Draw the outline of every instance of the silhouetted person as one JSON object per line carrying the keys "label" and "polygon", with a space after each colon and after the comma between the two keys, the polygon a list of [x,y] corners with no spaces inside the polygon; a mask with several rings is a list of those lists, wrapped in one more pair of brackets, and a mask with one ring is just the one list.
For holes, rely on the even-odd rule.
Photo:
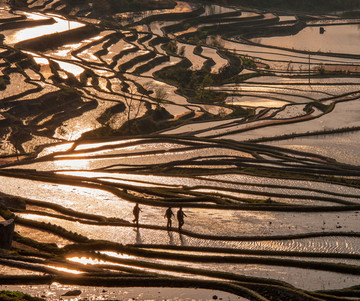
{"label": "silhouetted person", "polygon": [[172,224],[172,216],[174,216],[173,212],[172,211],[171,207],[169,207],[166,211],[164,217],[165,218],[166,216],[167,220],[167,228],[171,228]]}
{"label": "silhouetted person", "polygon": [[135,207],[133,209],[134,220],[132,221],[138,226],[139,221],[139,217],[140,211],[143,211],[140,208],[138,203],[136,203]]}
{"label": "silhouetted person", "polygon": [[179,230],[181,230],[184,223],[184,216],[186,216],[186,215],[183,211],[181,206],[177,212],[178,226]]}

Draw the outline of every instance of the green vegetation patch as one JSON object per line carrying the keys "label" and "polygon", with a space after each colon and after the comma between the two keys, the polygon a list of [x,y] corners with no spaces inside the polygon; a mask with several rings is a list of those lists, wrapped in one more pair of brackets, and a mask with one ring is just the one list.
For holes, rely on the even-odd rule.
{"label": "green vegetation patch", "polygon": [[229,64],[229,66],[223,69],[217,74],[210,73],[206,65],[200,70],[190,70],[191,63],[186,58],[178,64],[161,70],[155,74],[163,80],[177,86],[183,95],[185,95],[191,102],[198,103],[216,104],[223,103],[226,98],[226,94],[208,89],[210,87],[216,82],[217,83],[222,82],[240,72],[242,68],[241,63],[235,65]]}
{"label": "green vegetation patch", "polygon": [[26,294],[16,291],[8,291],[2,290],[4,291],[0,291],[0,300],[5,301],[40,301],[45,300],[40,298],[29,296],[31,295]]}

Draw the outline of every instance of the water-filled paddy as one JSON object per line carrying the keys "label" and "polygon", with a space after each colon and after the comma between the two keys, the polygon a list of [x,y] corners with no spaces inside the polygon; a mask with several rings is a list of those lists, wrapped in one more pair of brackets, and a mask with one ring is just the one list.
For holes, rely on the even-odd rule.
{"label": "water-filled paddy", "polygon": [[[270,13],[260,14],[216,5],[194,12],[200,7],[181,2],[173,9],[141,14],[117,15],[113,21],[126,25],[136,20],[140,23],[121,29],[88,19],[99,29],[85,38],[67,42],[58,49],[35,52],[16,50],[8,43],[0,48],[0,95],[6,97],[1,108],[2,153],[20,155],[0,158],[0,169],[1,193],[26,198],[26,207],[11,209],[16,219],[16,247],[41,250],[41,257],[33,253],[28,264],[29,256],[12,254],[17,260],[2,258],[0,285],[14,280],[9,275],[27,276],[32,275],[47,286],[20,286],[21,290],[37,295],[39,290],[52,301],[74,286],[63,284],[75,272],[90,285],[104,284],[102,291],[80,286],[83,293],[80,297],[170,299],[175,300],[202,299],[251,300],[256,293],[268,299],[291,300],[293,296],[311,296],[309,291],[347,288],[358,284],[359,246],[359,176],[356,131],[338,136],[330,132],[351,126],[358,128],[358,57],[349,55],[358,53],[343,42],[345,55],[301,52],[302,48],[283,50],[258,44],[248,44],[238,35],[246,22],[265,28],[269,23],[282,30],[296,21],[295,16],[276,16]],[[323,40],[321,51],[342,52],[329,42],[338,32],[339,25],[325,26],[324,34],[317,33],[319,23],[292,36],[304,46],[303,34]],[[86,24],[87,18],[76,19],[76,11],[72,10],[72,21],[40,12],[36,14],[16,12],[34,23],[53,18],[63,23],[65,32],[77,24]],[[175,216],[181,205],[186,215],[182,231],[178,227],[178,218],[172,217],[172,228],[167,228],[164,212],[171,205]],[[34,1],[31,6],[42,10],[54,8],[61,3]],[[240,31],[225,39],[219,35],[235,21]],[[171,12],[192,14],[191,23],[177,15],[178,20],[163,20]],[[180,39],[177,44],[177,55],[166,50],[175,34]],[[341,29],[347,29],[346,39],[351,40],[358,30],[348,23]],[[133,210],[135,202],[140,204],[139,227],[135,225]],[[320,131],[328,131],[316,139],[296,136]],[[180,36],[184,32],[203,35],[215,30],[216,36]],[[149,23],[140,20],[156,13],[162,16]],[[124,285],[141,288],[112,289],[104,286]],[[63,142],[42,150],[36,147],[53,142]],[[229,290],[229,282],[236,296],[216,290]],[[269,139],[261,143],[247,143],[252,139]],[[147,290],[141,286],[151,282],[155,288]],[[176,80],[184,74],[188,75],[185,83]],[[10,15],[6,10],[0,13],[0,20]],[[17,33],[29,29],[18,25]],[[164,286],[176,287],[180,285],[188,288],[156,288]],[[19,160],[31,151],[26,161]],[[141,135],[144,129],[153,135]],[[214,64],[204,64],[209,57]],[[214,90],[226,93],[220,97]],[[199,290],[206,283],[207,290]]]}
{"label": "water-filled paddy", "polygon": [[36,27],[17,30],[6,30],[1,33],[5,35],[5,43],[13,45],[22,41],[30,39],[35,38],[48,34],[53,34],[59,32],[64,32],[68,30],[82,27],[85,25],[79,22],[69,21],[54,15],[49,15],[49,18],[53,18],[56,23],[49,25],[36,26]]}
{"label": "water-filled paddy", "polygon": [[321,35],[320,30],[321,26],[308,26],[295,35],[272,37],[268,37],[254,38],[253,41],[264,45],[277,46],[281,45],[281,47],[285,48],[309,51],[314,52],[325,52],[349,54],[360,54],[359,49],[360,46],[359,41],[360,30],[358,24],[354,24],[350,25],[335,25],[323,26],[325,32]]}

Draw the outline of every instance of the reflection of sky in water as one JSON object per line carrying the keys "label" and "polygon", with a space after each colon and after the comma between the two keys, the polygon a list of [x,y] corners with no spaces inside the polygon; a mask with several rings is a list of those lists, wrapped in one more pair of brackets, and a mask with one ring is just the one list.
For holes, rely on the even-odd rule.
{"label": "reflection of sky in water", "polygon": [[[255,129],[238,134],[231,134],[224,136],[226,138],[245,141],[251,139],[266,137],[278,136],[290,133],[303,133],[321,130],[333,130],[341,128],[360,126],[359,114],[360,110],[360,105],[358,99],[355,100],[344,102],[338,102],[333,110],[330,114],[325,114],[314,119],[304,122],[300,122],[289,124],[285,127],[282,125],[274,125],[259,129]],[[348,146],[357,146],[356,142],[352,140],[347,141]],[[343,158],[337,158],[339,162],[343,162]]]}
{"label": "reflection of sky in water", "polygon": [[47,16],[37,13],[22,12],[22,14],[24,14],[28,20],[41,20],[48,19],[48,16]]}
{"label": "reflection of sky in water", "polygon": [[345,53],[360,54],[360,34],[359,25],[334,25],[330,26],[324,26],[325,30],[324,34],[320,34],[319,30],[320,26],[307,27],[295,35],[276,37],[255,38],[253,41],[267,45],[278,46],[293,49],[312,51],[330,52],[337,53]]}
{"label": "reflection of sky in water", "polygon": [[70,21],[65,20],[58,17],[52,16],[56,23],[48,25],[37,26],[35,27],[26,28],[15,30],[4,31],[5,39],[4,43],[9,44],[14,44],[26,40],[38,37],[49,34],[53,34],[59,32],[68,31],[66,30],[78,28],[84,26],[84,24],[78,22]]}
{"label": "reflection of sky in water", "polygon": [[[360,142],[360,138],[359,131],[344,133],[330,135],[307,137],[303,137],[272,142],[267,144],[279,146],[302,151],[311,152],[317,154],[328,156],[334,158],[338,161],[348,164],[352,164],[360,166],[359,146]],[[348,191],[350,188],[345,189]]]}
{"label": "reflection of sky in water", "polygon": [[274,100],[273,100],[266,98],[260,98],[257,96],[252,97],[238,97],[240,98],[234,97],[229,97],[226,99],[226,103],[239,106],[262,107],[271,108],[273,107],[278,108],[282,107],[288,103],[284,101]]}
{"label": "reflection of sky in water", "polygon": [[[75,76],[80,76],[80,75],[85,69],[75,64],[70,63],[59,60],[52,60],[57,63],[58,63],[60,68],[63,70],[73,74]],[[30,52],[25,52],[31,55],[34,59],[35,62],[40,65],[47,66],[49,65],[49,61],[47,58],[39,56],[38,54]]]}

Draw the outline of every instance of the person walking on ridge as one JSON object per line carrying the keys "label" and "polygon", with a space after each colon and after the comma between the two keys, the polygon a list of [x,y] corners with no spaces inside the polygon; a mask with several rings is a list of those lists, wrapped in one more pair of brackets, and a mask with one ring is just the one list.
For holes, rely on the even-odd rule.
{"label": "person walking on ridge", "polygon": [[182,227],[184,223],[184,216],[187,216],[183,211],[181,206],[177,212],[178,226],[180,232],[182,229]]}
{"label": "person walking on ridge", "polygon": [[172,216],[175,216],[172,211],[171,207],[168,207],[168,208],[165,213],[164,218],[166,217],[167,219],[167,228],[171,228],[172,224]]}
{"label": "person walking on ridge", "polygon": [[142,210],[140,208],[138,203],[136,203],[135,207],[133,209],[133,213],[134,217],[133,222],[136,223],[137,227],[139,223],[139,215]]}

